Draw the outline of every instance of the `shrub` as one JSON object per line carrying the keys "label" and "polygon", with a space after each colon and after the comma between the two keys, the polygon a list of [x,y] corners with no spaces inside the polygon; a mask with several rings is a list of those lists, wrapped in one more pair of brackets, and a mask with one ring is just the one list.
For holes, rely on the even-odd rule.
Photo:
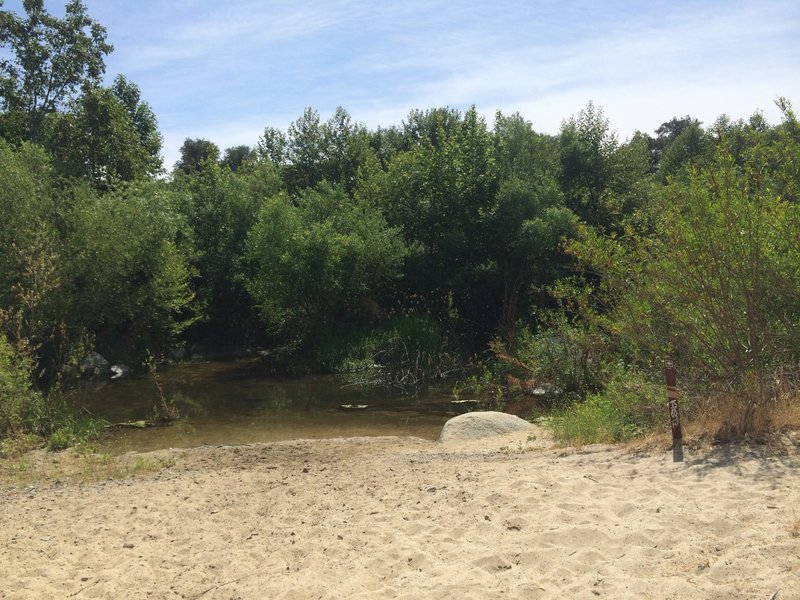
{"label": "shrub", "polygon": [[639,436],[661,424],[665,424],[668,418],[663,386],[649,381],[639,372],[619,368],[602,392],[589,394],[585,400],[577,402],[561,410],[549,421],[556,439],[564,443],[575,444],[607,443],[625,441]]}
{"label": "shrub", "polygon": [[36,421],[42,410],[42,395],[32,388],[29,372],[29,366],[23,357],[19,356],[4,337],[0,335],[0,437],[19,433],[33,429]]}
{"label": "shrub", "polygon": [[733,157],[722,148],[711,165],[690,175],[688,182],[671,181],[654,206],[654,231],[646,236],[629,228],[623,236],[605,236],[585,228],[583,240],[569,245],[587,272],[601,277],[596,296],[603,328],[618,351],[624,349],[628,358],[643,368],[653,368],[667,358],[674,358],[686,381],[700,381],[707,390],[739,392],[740,433],[758,426],[754,417],[775,395],[774,374],[800,361],[800,248],[797,233],[800,229],[800,205],[785,200],[775,192],[775,174],[758,160],[737,165]]}
{"label": "shrub", "polygon": [[88,196],[75,202],[69,216],[70,233],[67,237],[62,311],[73,330],[86,329],[95,335],[101,353],[112,351],[126,360],[142,360],[146,350],[157,352],[171,346],[178,334],[193,322],[193,294],[189,284],[191,272],[181,243],[185,232],[185,224],[174,208],[175,199],[159,182],[132,185],[114,193],[100,197]]}
{"label": "shrub", "polygon": [[561,396],[570,401],[584,398],[587,394],[602,389],[602,379],[600,353],[602,349],[602,340],[582,324],[571,323],[562,313],[554,313],[548,318],[547,325],[534,334],[527,326],[519,326],[513,343],[507,344],[498,340],[489,345],[501,365],[511,372],[513,380],[519,379],[526,389],[545,384],[552,387]]}
{"label": "shrub", "polygon": [[440,325],[428,316],[411,314],[394,317],[381,331],[367,333],[351,347],[350,351],[340,364],[339,370],[346,373],[350,381],[366,385],[414,386],[442,379],[460,366],[450,346],[450,341]]}

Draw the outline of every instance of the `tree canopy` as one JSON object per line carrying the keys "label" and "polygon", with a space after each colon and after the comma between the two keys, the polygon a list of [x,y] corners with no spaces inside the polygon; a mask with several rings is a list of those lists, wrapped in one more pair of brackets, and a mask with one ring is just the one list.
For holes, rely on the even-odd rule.
{"label": "tree canopy", "polygon": [[5,112],[4,127],[8,135],[35,142],[40,141],[46,117],[62,108],[87,86],[98,85],[105,70],[104,57],[113,50],[113,46],[106,42],[107,33],[104,27],[89,17],[85,5],[79,0],[70,0],[66,5],[64,18],[56,18],[44,9],[44,0],[23,0],[23,8],[26,14],[24,18],[10,11],[0,11],[0,43],[11,52],[11,58],[0,60],[0,104]]}

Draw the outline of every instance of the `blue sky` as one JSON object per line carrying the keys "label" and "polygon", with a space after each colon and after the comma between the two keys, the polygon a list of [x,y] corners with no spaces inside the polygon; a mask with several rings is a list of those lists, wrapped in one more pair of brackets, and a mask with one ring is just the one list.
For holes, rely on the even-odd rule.
{"label": "blue sky", "polygon": [[[208,138],[223,148],[239,144],[255,145],[266,126],[285,128],[311,105],[326,119],[338,105],[346,108],[354,119],[370,127],[399,125],[410,110],[447,106],[463,109],[473,104],[490,120],[498,108],[509,114],[518,110],[538,131],[556,133],[564,119],[578,112],[589,100],[602,107],[622,140],[638,129],[650,132],[673,116],[692,115],[710,125],[722,112],[739,119],[761,109],[772,123],[779,119],[773,100],[780,95],[790,98],[800,110],[800,3],[796,0],[641,1],[537,0],[526,1],[382,0],[296,0],[284,2],[265,0],[84,0],[91,16],[105,26],[116,51],[107,58],[107,81],[121,72],[141,87],[144,99],[152,105],[165,139],[165,166],[171,167],[186,136]],[[62,14],[64,1],[45,1],[52,13]],[[19,11],[20,1],[7,1],[4,8]]]}

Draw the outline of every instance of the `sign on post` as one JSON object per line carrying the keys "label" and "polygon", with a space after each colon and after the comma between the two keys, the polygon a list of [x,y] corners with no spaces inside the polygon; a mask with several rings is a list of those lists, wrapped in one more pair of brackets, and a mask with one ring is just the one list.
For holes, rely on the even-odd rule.
{"label": "sign on post", "polygon": [[682,434],[678,401],[678,389],[676,385],[676,376],[674,364],[672,360],[665,361],[665,375],[666,379],[668,404],[671,423],[673,446],[673,462],[683,462],[683,457]]}

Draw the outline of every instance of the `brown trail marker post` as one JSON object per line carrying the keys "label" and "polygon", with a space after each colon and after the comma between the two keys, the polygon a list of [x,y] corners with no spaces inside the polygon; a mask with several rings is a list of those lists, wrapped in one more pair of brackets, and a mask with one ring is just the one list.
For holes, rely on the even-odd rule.
{"label": "brown trail marker post", "polygon": [[673,361],[668,359],[665,363],[665,374],[666,380],[669,411],[671,422],[673,445],[673,462],[683,462],[683,457],[682,434],[678,401],[678,390],[676,384],[676,375]]}

